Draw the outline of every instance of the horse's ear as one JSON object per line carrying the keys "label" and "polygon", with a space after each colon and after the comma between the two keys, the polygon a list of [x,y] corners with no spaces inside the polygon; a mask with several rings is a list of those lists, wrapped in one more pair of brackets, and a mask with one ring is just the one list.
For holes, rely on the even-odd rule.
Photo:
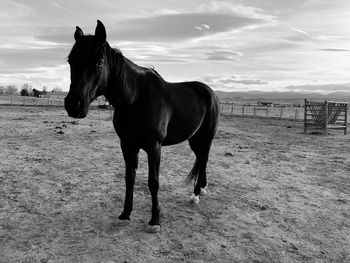
{"label": "horse's ear", "polygon": [[103,24],[100,20],[97,20],[97,25],[95,31],[95,35],[97,39],[97,41],[101,44],[103,44],[106,40],[106,32],[105,28]]}
{"label": "horse's ear", "polygon": [[74,37],[76,41],[79,41],[84,35],[84,34],[80,27],[76,26],[76,30],[74,34]]}

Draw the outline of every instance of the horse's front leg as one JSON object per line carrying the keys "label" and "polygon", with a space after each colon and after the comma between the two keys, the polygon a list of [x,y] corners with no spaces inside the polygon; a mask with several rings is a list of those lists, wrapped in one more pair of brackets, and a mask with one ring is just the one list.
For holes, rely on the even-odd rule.
{"label": "horse's front leg", "polygon": [[147,231],[151,233],[156,233],[160,231],[160,210],[158,201],[159,179],[160,158],[161,154],[161,147],[159,143],[156,143],[154,146],[147,150],[149,170],[148,186],[151,193],[152,203],[152,216],[149,222],[148,226]]}
{"label": "horse's front leg", "polygon": [[131,144],[121,141],[121,147],[125,163],[126,172],[125,173],[125,181],[126,187],[125,196],[124,209],[122,213],[119,217],[119,224],[124,225],[128,224],[130,220],[130,215],[133,209],[133,199],[134,187],[137,165],[138,167],[138,155],[139,149]]}

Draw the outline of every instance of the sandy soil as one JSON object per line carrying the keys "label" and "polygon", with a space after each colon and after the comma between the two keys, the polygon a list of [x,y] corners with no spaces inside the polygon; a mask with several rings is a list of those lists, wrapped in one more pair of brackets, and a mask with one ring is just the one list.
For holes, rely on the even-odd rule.
{"label": "sandy soil", "polygon": [[326,136],[311,134],[304,135],[301,122],[273,119],[230,117],[222,117],[217,137],[213,145],[208,168],[208,195],[202,198],[198,206],[189,203],[192,186],[182,183],[195,161],[187,143],[163,148],[159,196],[163,214],[162,229],[159,234],[149,234],[144,231],[150,216],[151,201],[147,185],[147,173],[146,156],[142,151],[136,183],[134,206],[131,223],[127,226],[117,226],[115,222],[122,209],[124,192],[124,166],[117,136],[113,130],[110,111],[92,110],[86,119],[78,121],[68,118],[62,108],[26,107],[0,107],[0,262],[272,262],[350,262],[350,137],[337,130]]}

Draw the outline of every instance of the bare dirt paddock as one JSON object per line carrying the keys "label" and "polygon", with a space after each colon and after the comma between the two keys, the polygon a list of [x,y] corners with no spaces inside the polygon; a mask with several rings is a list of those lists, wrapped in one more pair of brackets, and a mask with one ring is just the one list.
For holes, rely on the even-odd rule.
{"label": "bare dirt paddock", "polygon": [[198,206],[189,203],[192,186],[182,183],[195,161],[187,143],[163,148],[159,197],[163,212],[162,229],[159,234],[149,234],[144,231],[150,216],[151,203],[147,185],[147,173],[146,156],[142,151],[135,189],[134,210],[129,226],[117,226],[115,222],[122,209],[124,193],[124,166],[117,136],[114,132],[109,111],[92,110],[86,119],[78,120],[69,119],[62,108],[28,107],[0,107],[0,262],[272,262],[350,262],[350,137],[334,130],[329,136],[302,134],[302,123],[285,120],[256,118],[222,117],[220,127],[213,145],[208,167],[208,195],[202,198]]}

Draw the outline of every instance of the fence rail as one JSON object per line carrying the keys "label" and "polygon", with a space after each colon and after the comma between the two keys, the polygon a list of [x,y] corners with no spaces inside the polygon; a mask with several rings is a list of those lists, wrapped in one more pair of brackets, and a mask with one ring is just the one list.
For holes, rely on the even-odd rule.
{"label": "fence rail", "polygon": [[220,113],[224,115],[238,115],[245,116],[264,117],[269,118],[271,117],[300,120],[303,120],[304,116],[304,107],[277,107],[257,105],[244,105],[232,103],[224,102],[220,102]]}
{"label": "fence rail", "polygon": [[[64,105],[64,100],[60,99],[44,98],[29,97],[23,96],[0,96],[0,105],[19,106],[50,106],[63,107]],[[99,102],[98,101],[94,101],[91,106],[98,106]]]}
{"label": "fence rail", "polygon": [[0,105],[7,105],[28,106],[60,106],[60,107],[64,106],[64,101],[62,100],[46,98],[25,97],[23,95],[22,97],[18,96],[1,96],[0,99]]}
{"label": "fence rail", "polygon": [[[304,120],[304,107],[277,107],[257,105],[245,105],[228,102],[220,102],[220,113],[223,115],[237,115],[246,116],[261,117],[272,118],[270,117],[280,118],[300,120]],[[17,96],[0,96],[0,105],[29,106],[49,106],[64,107],[64,100],[48,98],[40,98]],[[101,102],[99,101],[94,101],[91,106],[99,106]]]}

